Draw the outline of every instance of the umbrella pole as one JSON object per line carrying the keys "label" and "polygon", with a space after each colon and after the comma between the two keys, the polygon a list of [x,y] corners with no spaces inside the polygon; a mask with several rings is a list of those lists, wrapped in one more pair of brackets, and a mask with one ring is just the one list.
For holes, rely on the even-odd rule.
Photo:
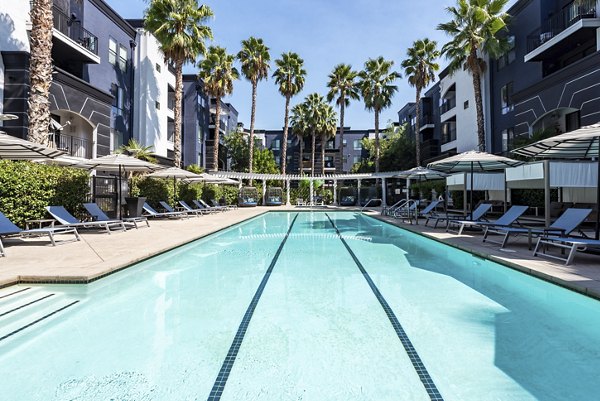
{"label": "umbrella pole", "polygon": [[600,239],[600,135],[597,139],[598,141],[597,170],[597,190],[596,197],[597,195],[596,204],[596,219],[595,238],[596,240]]}
{"label": "umbrella pole", "polygon": [[471,167],[470,186],[470,194],[469,192],[470,200],[470,220],[473,220],[473,209],[474,211],[473,202],[473,187],[474,183],[473,170],[474,169],[473,162],[471,162]]}
{"label": "umbrella pole", "polygon": [[117,218],[121,218],[121,210],[122,190],[122,178],[121,165],[119,165],[119,187],[117,193],[118,193],[117,206]]}

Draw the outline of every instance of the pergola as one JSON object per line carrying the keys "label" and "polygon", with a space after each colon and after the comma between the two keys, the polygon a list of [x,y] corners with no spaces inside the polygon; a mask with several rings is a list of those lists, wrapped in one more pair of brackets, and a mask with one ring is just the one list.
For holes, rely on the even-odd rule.
{"label": "pergola", "polygon": [[238,172],[220,172],[210,173],[216,177],[240,180],[239,186],[242,187],[242,180],[251,180],[262,181],[262,192],[264,201],[267,185],[266,184],[268,180],[286,181],[286,202],[290,205],[290,181],[310,180],[310,198],[312,203],[313,195],[313,185],[314,181],[333,181],[333,197],[334,204],[337,204],[337,185],[338,181],[351,180],[357,180],[358,193],[360,194],[361,184],[361,180],[376,179],[380,179],[382,187],[382,204],[386,205],[386,178],[397,178],[401,171],[390,172],[368,173],[346,174],[330,174],[313,176],[309,176],[297,174],[266,174]]}

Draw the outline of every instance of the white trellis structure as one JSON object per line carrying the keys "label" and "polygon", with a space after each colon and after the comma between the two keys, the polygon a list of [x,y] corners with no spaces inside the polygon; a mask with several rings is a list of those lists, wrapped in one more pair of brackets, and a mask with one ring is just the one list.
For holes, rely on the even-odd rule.
{"label": "white trellis structure", "polygon": [[386,179],[391,178],[397,178],[401,171],[372,173],[342,174],[329,174],[325,175],[309,176],[297,174],[266,174],[238,172],[222,172],[211,173],[214,177],[239,180],[239,187],[242,188],[242,180],[262,181],[262,192],[264,201],[267,187],[266,184],[268,180],[285,181],[286,189],[286,203],[290,205],[290,181],[310,180],[310,197],[311,203],[313,198],[313,185],[314,181],[333,181],[333,202],[337,205],[337,185],[338,181],[353,180],[357,180],[357,188],[358,194],[360,194],[361,184],[362,180],[377,179],[381,180],[382,192],[382,204],[386,205]]}

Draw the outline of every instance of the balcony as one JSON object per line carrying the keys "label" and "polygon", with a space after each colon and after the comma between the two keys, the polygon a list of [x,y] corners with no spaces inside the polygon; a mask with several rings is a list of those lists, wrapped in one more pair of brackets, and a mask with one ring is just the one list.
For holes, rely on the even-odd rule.
{"label": "balcony", "polygon": [[53,54],[54,58],[74,60],[86,63],[100,64],[100,58],[98,55],[98,38],[83,27],[81,21],[77,20],[74,16],[69,16],[54,4],[53,9]]}
{"label": "balcony", "polygon": [[70,156],[81,158],[88,159],[92,158],[92,142],[86,139],[78,137],[68,135],[60,133],[61,134],[56,134],[52,143],[50,143],[50,147],[56,148],[65,151]]}
{"label": "balcony", "polygon": [[447,98],[443,100],[443,102],[440,107],[440,114],[443,114],[455,108],[456,106],[456,98],[454,97],[450,97],[452,98]]}
{"label": "balcony", "polygon": [[429,129],[433,129],[435,126],[435,122],[432,115],[430,114],[424,114],[421,119],[421,122],[419,131],[421,132],[424,130]]}
{"label": "balcony", "polygon": [[453,120],[453,122],[445,123],[442,126],[442,144],[445,144],[457,140],[457,135],[456,124]]}
{"label": "balcony", "polygon": [[575,0],[567,5],[559,12],[552,16],[543,23],[541,27],[532,32],[527,38],[527,53],[524,58],[525,62],[534,61],[541,61],[551,59],[571,49],[579,44],[594,38],[596,34],[596,29],[600,27],[600,16],[597,9],[597,0]]}

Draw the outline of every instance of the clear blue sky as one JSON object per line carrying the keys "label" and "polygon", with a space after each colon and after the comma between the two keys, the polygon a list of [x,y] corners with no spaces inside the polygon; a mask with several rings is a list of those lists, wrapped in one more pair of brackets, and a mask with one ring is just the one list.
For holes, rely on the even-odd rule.
{"label": "clear blue sky", "polygon": [[[308,72],[304,90],[292,100],[292,105],[300,102],[308,93],[317,92],[325,96],[327,77],[335,64],[348,63],[358,70],[368,58],[380,56],[393,60],[397,71],[401,71],[400,64],[413,40],[425,37],[438,41],[440,47],[447,39],[445,35],[435,29],[438,23],[449,20],[444,7],[454,4],[453,0],[418,1],[404,0],[234,0],[227,1],[207,0],[199,2],[211,7],[216,17],[210,22],[214,37],[214,43],[227,48],[230,53],[236,54],[240,48],[240,41],[251,36],[261,37],[270,48],[272,61],[285,51],[296,51],[305,61],[305,68]],[[273,79],[259,83],[257,105],[256,128],[277,129],[283,127],[284,99],[278,92]],[[243,78],[236,82],[233,95],[228,99],[239,112],[239,120],[249,127],[251,103],[251,85]],[[380,120],[383,126],[389,120],[397,121],[397,112],[405,103],[414,100],[414,90],[403,77],[397,82],[398,90],[391,107],[383,112]],[[345,125],[355,128],[372,128],[374,124],[373,114],[366,111],[359,100],[346,109]],[[146,0],[105,0],[125,18],[141,18],[147,5]],[[188,66],[186,72],[191,73],[196,70],[194,66]],[[445,67],[446,62],[441,59],[440,64]]]}

